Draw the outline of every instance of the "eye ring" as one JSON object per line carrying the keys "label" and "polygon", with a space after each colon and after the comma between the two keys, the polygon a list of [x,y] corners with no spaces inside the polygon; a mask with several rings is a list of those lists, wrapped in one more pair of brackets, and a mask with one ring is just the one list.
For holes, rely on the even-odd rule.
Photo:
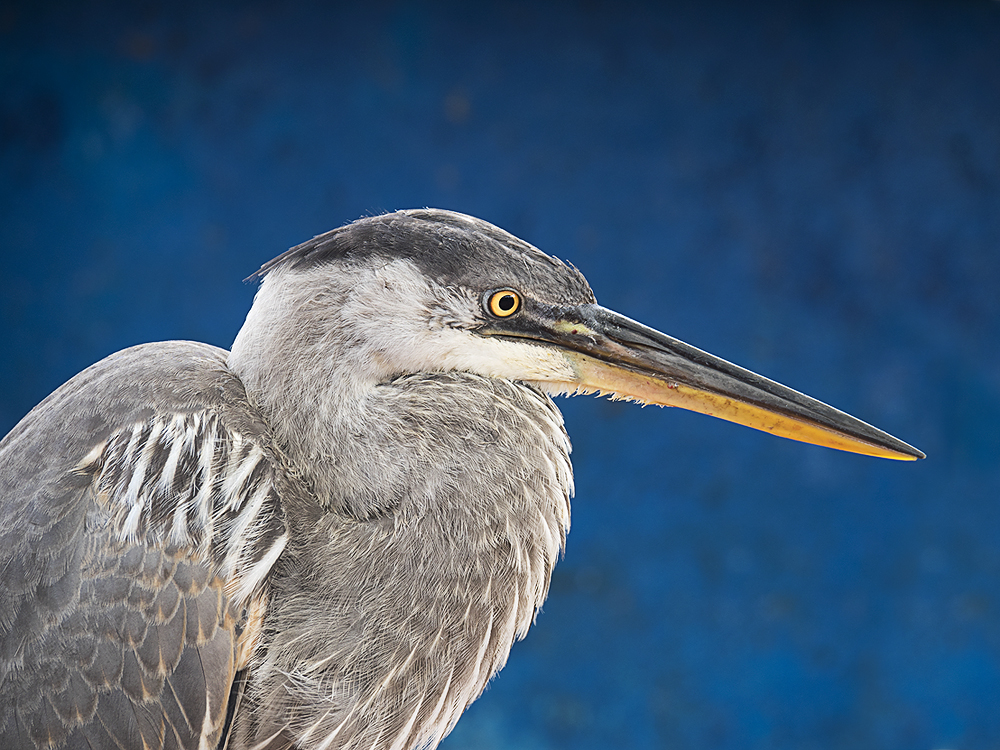
{"label": "eye ring", "polygon": [[522,300],[518,292],[511,289],[502,289],[490,293],[487,302],[486,306],[489,312],[496,317],[501,318],[506,318],[511,316],[517,312],[520,308]]}

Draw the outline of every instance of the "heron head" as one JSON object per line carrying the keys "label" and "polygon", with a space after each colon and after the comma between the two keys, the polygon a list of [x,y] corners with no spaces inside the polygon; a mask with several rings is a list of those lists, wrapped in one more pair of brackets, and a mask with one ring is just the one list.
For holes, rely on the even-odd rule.
{"label": "heron head", "polygon": [[360,388],[412,373],[466,371],[486,377],[525,381],[550,394],[597,393],[642,403],[685,408],[797,440],[863,454],[900,459],[923,458],[923,453],[878,429],[818,401],[599,306],[588,283],[577,270],[487,222],[449,211],[427,209],[404,211],[366,218],[314,238],[264,265],[257,275],[264,279],[248,321],[233,347],[233,360],[245,370],[259,348],[279,349],[285,340],[320,379],[347,369]]}

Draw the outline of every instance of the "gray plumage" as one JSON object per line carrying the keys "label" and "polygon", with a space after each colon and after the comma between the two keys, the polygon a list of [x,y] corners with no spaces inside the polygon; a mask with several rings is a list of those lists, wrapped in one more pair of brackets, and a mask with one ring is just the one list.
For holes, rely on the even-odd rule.
{"label": "gray plumage", "polygon": [[[7,749],[214,748],[393,749],[432,748],[448,733],[528,629],[543,601],[569,527],[572,484],[569,441],[550,394],[595,390],[655,403],[681,405],[753,424],[742,412],[732,416],[732,398],[781,417],[791,428],[763,427],[798,439],[801,425],[818,425],[852,450],[908,458],[920,453],[858,420],[596,306],[591,288],[576,270],[485,222],[445,211],[421,210],[366,218],[294,248],[261,268],[262,285],[231,352],[187,341],[147,344],[117,353],[79,374],[38,405],[0,444],[0,747]],[[691,407],[692,392],[709,406]]]}
{"label": "gray plumage", "polygon": [[[269,266],[253,310],[231,353],[185,341],[144,345],[118,353],[82,372],[42,403],[0,443],[0,578],[0,747],[213,747],[219,738],[235,670],[250,666],[230,746],[244,748],[273,736],[267,747],[412,747],[437,744],[504,661],[515,638],[524,634],[544,596],[568,527],[571,472],[562,420],[548,397],[524,384],[459,372],[428,372],[393,361],[416,353],[396,350],[395,315],[446,333],[476,324],[483,287],[523,281],[564,296],[563,277],[573,280],[579,296],[590,292],[578,274],[497,230],[469,237],[470,227],[489,227],[429,211],[366,220],[305,243]],[[450,287],[425,284],[421,268],[379,237],[401,226],[410,248],[433,241],[449,245]],[[495,250],[520,256],[497,284],[485,258]],[[380,299],[388,284],[399,287],[398,295]],[[380,342],[372,329],[389,325]]]}

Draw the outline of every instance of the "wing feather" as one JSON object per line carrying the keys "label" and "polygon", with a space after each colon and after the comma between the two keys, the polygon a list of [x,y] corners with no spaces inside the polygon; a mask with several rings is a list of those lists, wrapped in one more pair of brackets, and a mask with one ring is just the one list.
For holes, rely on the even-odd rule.
{"label": "wing feather", "polygon": [[288,533],[274,481],[277,463],[265,426],[250,406],[238,381],[224,368],[224,352],[206,346],[174,342],[126,350],[85,371],[36,408],[0,444],[0,746],[6,750],[98,750],[164,748],[187,750],[214,745],[222,731],[233,678],[242,612],[267,582],[267,572]]}

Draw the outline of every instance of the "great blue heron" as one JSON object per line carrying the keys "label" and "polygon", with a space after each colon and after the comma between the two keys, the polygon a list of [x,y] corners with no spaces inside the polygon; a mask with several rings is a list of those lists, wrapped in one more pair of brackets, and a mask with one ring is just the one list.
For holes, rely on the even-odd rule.
{"label": "great blue heron", "polygon": [[637,401],[688,408],[803,441],[889,458],[922,458],[918,450],[844,413],[602,308],[581,273],[487,222],[429,208],[365,218],[298,246],[261,267],[259,292],[230,352],[189,341],[146,344],[114,354],[75,377],[38,405],[0,444],[0,748],[19,748],[337,748],[434,748],[505,662],[513,642],[525,634],[544,599],[569,526],[572,485],[569,441],[551,395],[597,392]]}

